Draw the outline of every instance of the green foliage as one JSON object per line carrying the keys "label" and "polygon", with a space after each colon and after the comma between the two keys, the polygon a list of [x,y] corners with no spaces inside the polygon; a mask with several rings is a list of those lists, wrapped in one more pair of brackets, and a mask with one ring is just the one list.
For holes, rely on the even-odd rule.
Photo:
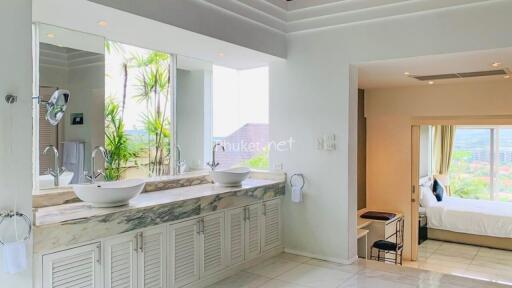
{"label": "green foliage", "polygon": [[269,167],[269,149],[265,148],[262,153],[256,155],[252,157],[252,158],[245,161],[244,165],[250,168],[255,169],[268,169]]}
{"label": "green foliage", "polygon": [[[146,170],[149,176],[158,176],[167,174],[170,168],[171,138],[171,117],[170,105],[171,85],[171,56],[166,53],[153,51],[149,53],[140,53],[131,52],[122,44],[106,40],[105,47],[106,54],[115,54],[123,58],[122,75],[110,75],[114,77],[123,77],[123,94],[119,104],[112,101],[107,101],[106,121],[107,149],[114,151],[112,157],[107,164],[107,178],[118,179],[123,171],[122,167],[137,165],[141,169]],[[137,117],[142,123],[146,133],[135,133],[132,137],[125,136],[123,119],[127,99],[132,99],[145,107],[144,112],[137,115],[130,115],[130,117]],[[136,82],[131,82],[132,78]],[[135,92],[130,88],[135,88]]]}
{"label": "green foliage", "polygon": [[450,187],[452,195],[460,198],[479,199],[490,199],[489,186],[489,163],[472,161],[470,151],[456,150],[452,156],[452,163],[450,169]]}
{"label": "green foliage", "polygon": [[128,135],[126,135],[124,128],[124,123],[120,111],[120,106],[111,99],[107,99],[105,110],[105,144],[108,156],[106,160],[105,175],[105,181],[112,181],[119,180],[123,171],[123,166],[131,159],[137,157],[137,151],[131,149]]}
{"label": "green foliage", "polygon": [[146,56],[136,55],[132,57],[132,65],[137,68],[139,72],[136,77],[137,85],[137,94],[132,97],[140,103],[145,103],[148,111],[142,115],[141,119],[149,136],[148,143],[148,150],[149,170],[151,174],[158,176],[163,175],[168,172],[170,165],[171,122],[170,121],[170,74],[170,55],[165,53],[153,51]]}

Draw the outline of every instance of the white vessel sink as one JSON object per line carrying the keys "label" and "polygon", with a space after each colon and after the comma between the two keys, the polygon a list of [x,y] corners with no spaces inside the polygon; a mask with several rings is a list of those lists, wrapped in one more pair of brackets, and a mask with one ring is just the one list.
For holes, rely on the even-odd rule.
{"label": "white vessel sink", "polygon": [[212,177],[215,183],[221,186],[229,187],[233,187],[240,186],[243,181],[248,177],[250,173],[250,169],[245,167],[239,167],[223,170],[215,170],[211,172]]}
{"label": "white vessel sink", "polygon": [[[45,189],[54,188],[54,180],[53,176],[49,175],[40,175],[39,178],[39,189]],[[68,186],[70,183],[73,177],[74,173],[73,172],[65,171],[59,178],[59,185],[62,186]]]}
{"label": "white vessel sink", "polygon": [[145,181],[141,179],[128,179],[130,180],[125,180],[109,182],[97,182],[93,184],[87,184],[73,185],[73,189],[78,198],[93,205],[95,207],[114,207],[128,204],[128,201],[136,197],[142,192],[145,185]]}

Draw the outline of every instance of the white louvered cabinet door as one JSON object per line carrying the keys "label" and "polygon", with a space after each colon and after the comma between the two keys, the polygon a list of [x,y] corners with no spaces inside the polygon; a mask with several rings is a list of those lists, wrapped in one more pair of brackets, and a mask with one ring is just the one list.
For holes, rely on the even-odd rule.
{"label": "white louvered cabinet door", "polygon": [[199,257],[200,253],[200,232],[199,225],[200,219],[195,219],[171,225],[169,231],[169,251],[170,275],[171,287],[175,288],[179,288],[191,283],[199,279],[200,273]]}
{"label": "white louvered cabinet door", "polygon": [[49,254],[43,256],[43,267],[42,288],[97,288],[102,287],[101,282],[101,243],[92,244]]}
{"label": "white louvered cabinet door", "polygon": [[246,207],[246,213],[245,230],[245,260],[249,260],[254,258],[260,255],[261,251],[261,243],[260,241],[261,237],[260,233],[261,229],[261,204],[255,204]]}
{"label": "white louvered cabinet door", "polygon": [[225,267],[225,232],[224,225],[225,221],[224,216],[224,212],[214,214],[203,217],[201,224],[202,245],[201,246],[201,277],[207,276],[220,270]]}
{"label": "white louvered cabinet door", "polygon": [[264,252],[281,245],[282,241],[282,231],[280,201],[280,199],[274,199],[263,203],[263,219],[261,240],[262,242],[262,251]]}
{"label": "white louvered cabinet door", "polygon": [[115,238],[109,239],[105,241],[105,265],[104,270],[105,284],[105,288],[137,288],[137,263],[138,251],[137,238],[138,234],[130,233]]}
{"label": "white louvered cabinet door", "polygon": [[139,233],[139,256],[138,267],[139,271],[138,274],[139,288],[162,288],[166,287],[166,238],[165,225],[157,228],[146,230]]}
{"label": "white louvered cabinet door", "polygon": [[240,263],[244,261],[245,237],[245,217],[246,207],[243,207],[226,211],[226,243],[227,261],[227,265],[235,265]]}

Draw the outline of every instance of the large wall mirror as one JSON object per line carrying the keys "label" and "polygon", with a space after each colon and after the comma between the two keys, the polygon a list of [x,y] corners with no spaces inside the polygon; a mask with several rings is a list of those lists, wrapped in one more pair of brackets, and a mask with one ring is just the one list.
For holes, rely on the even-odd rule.
{"label": "large wall mirror", "polygon": [[[49,25],[38,24],[39,50],[39,99],[37,99],[35,112],[38,149],[36,167],[39,189],[46,189],[81,182],[86,171],[90,171],[90,157],[93,147],[105,145],[105,126],[103,121],[105,92],[105,70],[104,39],[98,36],[78,32]],[[48,108],[61,111],[61,118],[51,121]],[[62,91],[68,91],[67,99],[57,99],[58,95]],[[60,103],[54,103],[56,99]]]}
{"label": "large wall mirror", "polygon": [[[209,159],[212,139],[211,124],[212,64],[199,60],[146,49],[112,41],[98,36],[44,24],[37,24],[39,53],[38,70],[39,94],[35,101],[34,118],[37,147],[36,164],[38,191],[45,193],[52,189],[63,190],[73,184],[84,183],[96,176],[98,181],[113,181],[122,179],[167,176],[202,170]],[[58,120],[49,119],[49,109],[57,111]],[[52,101],[58,93],[66,95],[59,97],[61,103]]]}

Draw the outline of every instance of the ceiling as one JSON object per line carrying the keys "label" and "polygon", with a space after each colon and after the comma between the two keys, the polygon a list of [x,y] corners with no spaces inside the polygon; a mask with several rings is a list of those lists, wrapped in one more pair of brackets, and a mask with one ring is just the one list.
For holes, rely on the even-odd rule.
{"label": "ceiling", "polygon": [[[97,52],[104,51],[103,39],[107,39],[139,47],[166,52],[198,59],[203,59],[207,62],[236,69],[246,69],[264,66],[272,62],[282,60],[280,58],[211,37],[192,32],[156,21],[101,5],[96,4],[86,0],[33,0],[33,22],[46,23],[52,24],[51,30],[47,30],[46,25],[41,25],[40,32],[42,36],[52,33],[57,36],[53,39],[47,39],[49,43],[62,46]],[[102,27],[98,25],[98,20],[108,20],[108,27]],[[197,66],[197,62],[187,61],[182,67]],[[77,30],[82,32],[80,38],[67,37],[67,34],[75,35]],[[83,49],[89,42],[96,46],[89,49]],[[165,37],[155,37],[155,35],[165,35]],[[127,25],[131,25],[131,29],[127,30]],[[101,41],[95,41],[97,37]],[[68,27],[66,29],[58,27]]]}
{"label": "ceiling", "polygon": [[424,12],[461,6],[472,5],[493,0],[295,0],[291,1],[279,0],[262,0],[258,1],[250,0],[200,0],[240,16],[282,33],[295,33],[361,22],[370,21],[391,17]]}
{"label": "ceiling", "polygon": [[[429,81],[422,81],[412,78],[412,76],[432,75],[484,71],[503,69],[512,76],[510,68],[512,68],[512,48],[499,49],[452,54],[418,57],[365,63],[358,65],[359,71],[358,75],[359,83],[359,88],[367,89],[393,87],[425,85],[435,85],[451,83],[463,83],[471,81],[482,81],[495,80],[512,81],[512,77],[507,79],[502,75],[457,79],[435,80],[433,84],[429,84]],[[496,62],[501,63],[497,68],[491,65]],[[410,74],[409,76],[405,75],[406,72]]]}

